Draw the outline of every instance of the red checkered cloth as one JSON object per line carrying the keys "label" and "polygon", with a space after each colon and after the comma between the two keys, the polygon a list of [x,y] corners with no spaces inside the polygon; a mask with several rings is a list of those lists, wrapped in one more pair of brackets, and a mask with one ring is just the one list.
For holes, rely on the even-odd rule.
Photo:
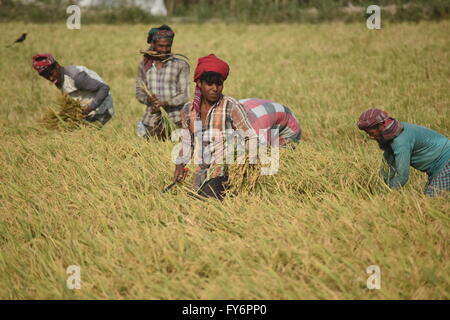
{"label": "red checkered cloth", "polygon": [[[290,142],[299,142],[301,131],[299,123],[295,116],[289,108],[276,102],[254,98],[238,100],[244,107],[248,115],[249,120],[252,126],[260,137],[264,138],[267,145],[277,146],[283,146]],[[276,140],[278,137],[278,143]]]}

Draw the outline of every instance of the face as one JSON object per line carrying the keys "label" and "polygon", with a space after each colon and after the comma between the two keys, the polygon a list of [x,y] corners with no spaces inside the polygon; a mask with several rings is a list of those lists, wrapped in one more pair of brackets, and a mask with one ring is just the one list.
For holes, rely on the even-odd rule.
{"label": "face", "polygon": [[48,80],[53,83],[57,86],[59,85],[61,77],[61,69],[59,65],[58,65],[49,72],[45,72],[42,74],[41,75]]}
{"label": "face", "polygon": [[382,132],[384,131],[385,127],[384,128],[384,123],[382,123],[376,126],[377,127],[369,128],[365,129],[366,133],[368,134],[369,138],[375,140],[380,141],[384,140],[382,138]]}
{"label": "face", "polygon": [[200,88],[202,93],[202,97],[207,101],[212,104],[218,101],[222,93],[223,87],[223,81],[221,84],[217,84],[213,83],[209,84],[207,82],[198,80],[200,81],[197,81],[197,84]]}
{"label": "face", "polygon": [[167,54],[171,53],[172,41],[171,41],[167,39],[159,39],[161,40],[152,41],[152,49],[157,52],[161,54]]}

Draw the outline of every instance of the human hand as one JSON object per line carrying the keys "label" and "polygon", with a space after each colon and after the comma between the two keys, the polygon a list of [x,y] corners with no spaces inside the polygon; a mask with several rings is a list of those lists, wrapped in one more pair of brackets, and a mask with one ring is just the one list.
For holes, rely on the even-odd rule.
{"label": "human hand", "polygon": [[154,103],[156,104],[151,105],[151,113],[156,113],[160,111],[160,107],[161,107],[159,103]]}
{"label": "human hand", "polygon": [[95,110],[93,109],[95,108],[93,108],[89,106],[86,107],[86,108],[82,110],[82,114],[85,115],[89,115],[89,113],[90,113]]}
{"label": "human hand", "polygon": [[163,106],[161,102],[155,95],[152,95],[148,97],[148,103],[150,104],[151,108],[151,113],[156,113],[160,111],[160,107],[164,107]]}
{"label": "human hand", "polygon": [[151,105],[155,104],[155,103],[159,102],[159,100],[156,95],[152,94],[153,95],[149,95],[147,98],[147,102]]}
{"label": "human hand", "polygon": [[184,180],[189,170],[190,169],[183,167],[186,165],[182,164],[178,164],[180,165],[176,165],[176,166],[173,179],[174,182],[179,182]]}

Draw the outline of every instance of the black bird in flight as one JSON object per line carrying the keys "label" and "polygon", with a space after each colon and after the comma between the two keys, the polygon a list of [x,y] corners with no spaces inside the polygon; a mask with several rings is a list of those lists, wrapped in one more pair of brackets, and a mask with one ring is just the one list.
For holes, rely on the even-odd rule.
{"label": "black bird in flight", "polygon": [[15,44],[16,43],[21,43],[26,39],[27,35],[27,33],[23,33],[19,38],[14,41],[16,42],[14,42],[5,48],[8,48]]}

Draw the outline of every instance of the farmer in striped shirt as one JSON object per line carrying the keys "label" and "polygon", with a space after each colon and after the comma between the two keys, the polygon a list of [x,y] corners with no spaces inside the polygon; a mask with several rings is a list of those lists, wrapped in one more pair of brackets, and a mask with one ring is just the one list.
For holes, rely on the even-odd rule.
{"label": "farmer in striped shirt", "polygon": [[361,114],[357,124],[359,129],[366,131],[370,138],[376,140],[383,151],[384,149],[384,157],[389,166],[389,171],[381,170],[381,173],[389,187],[393,189],[397,189],[405,185],[409,178],[409,174],[410,166],[428,174],[428,181],[425,186],[425,194],[429,196],[436,196],[446,191],[450,191],[450,140],[445,136],[428,128],[404,122],[401,122],[388,116],[387,112],[377,109],[370,109]]}
{"label": "farmer in striped shirt", "polygon": [[103,124],[109,121],[114,114],[112,97],[110,93],[110,88],[97,73],[83,66],[61,66],[54,58],[51,54],[43,53],[45,54],[37,54],[32,57],[32,67],[43,77],[55,84],[58,89],[74,98],[78,99],[85,108],[83,112],[87,121],[92,122],[98,121]]}
{"label": "farmer in striped shirt", "polygon": [[[160,107],[164,108],[175,125],[181,127],[181,110],[183,106],[189,99],[188,86],[189,68],[189,64],[183,60],[175,57],[171,52],[174,34],[170,27],[164,24],[160,27],[151,29],[148,34],[147,43],[151,45],[144,55],[143,59],[139,65],[136,83],[136,97],[139,102],[147,106],[141,123],[145,126],[146,132],[145,137],[154,136],[164,138],[168,128],[164,128],[164,124],[161,117]],[[151,96],[150,97],[146,91],[142,86],[146,87]]]}
{"label": "farmer in striped shirt", "polygon": [[283,146],[290,143],[300,141],[301,131],[299,123],[295,116],[289,108],[276,102],[254,98],[240,99],[239,101],[244,107],[248,115],[249,120],[259,137],[261,143],[273,146]]}
{"label": "farmer in striped shirt", "polygon": [[211,54],[199,59],[195,72],[194,79],[196,83],[195,96],[192,102],[185,104],[181,115],[183,128],[187,134],[183,138],[183,144],[189,146],[191,152],[185,150],[181,150],[177,160],[174,176],[174,181],[180,181],[184,179],[186,173],[183,168],[190,161],[195,144],[200,153],[197,159],[199,167],[195,175],[194,186],[199,194],[206,197],[223,198],[227,185],[228,178],[226,165],[224,164],[225,148],[227,133],[236,132],[249,144],[257,142],[257,137],[250,123],[244,108],[236,99],[222,94],[223,84],[229,73],[229,67],[227,63]]}

